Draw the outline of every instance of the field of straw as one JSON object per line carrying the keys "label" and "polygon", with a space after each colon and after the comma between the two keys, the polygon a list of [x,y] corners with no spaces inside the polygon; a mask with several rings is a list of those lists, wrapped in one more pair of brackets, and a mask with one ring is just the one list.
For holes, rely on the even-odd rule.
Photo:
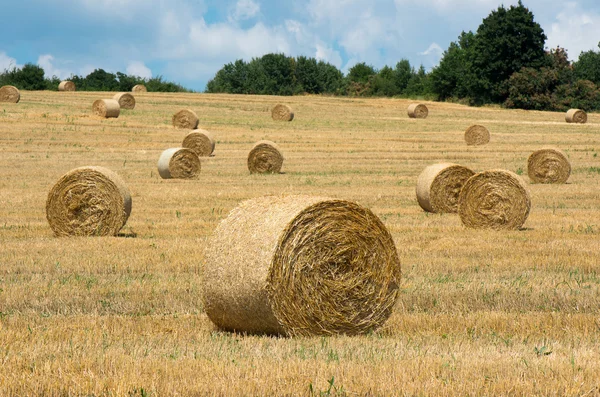
{"label": "field of straw", "polygon": [[[238,395],[364,396],[402,395],[600,395],[600,167],[600,114],[590,114],[586,125],[567,124],[563,113],[515,111],[426,102],[428,119],[409,119],[406,100],[305,97],[286,98],[192,94],[137,93],[135,110],[122,109],[118,119],[104,119],[92,114],[92,103],[107,94],[79,92],[22,92],[20,104],[0,103],[0,245],[0,396],[99,396]],[[218,331],[205,314],[201,297],[205,246],[216,225],[242,200],[268,195],[305,194],[352,200],[372,210],[391,231],[402,263],[401,295],[389,322],[372,334],[356,337],[284,338],[235,334]],[[439,162],[458,163],[476,172],[500,168],[520,174],[528,184],[527,159],[533,151],[548,146],[564,150],[573,168],[568,182],[562,185],[530,184],[532,209],[522,231],[486,231],[465,229],[456,214],[428,214],[418,206],[415,191],[417,177],[426,166]],[[54,237],[44,214],[49,189],[70,169],[89,165],[108,167],[122,177],[131,191],[133,207],[129,220],[117,238]],[[182,108],[194,110],[200,120],[199,127],[214,133],[216,145],[213,157],[202,158],[201,176],[195,180],[162,179],[157,172],[157,160],[164,149],[178,146],[189,131],[172,127],[172,116]],[[264,139],[275,142],[286,156],[281,174],[249,174],[246,157],[255,142]],[[466,146],[463,132],[474,123],[488,127],[492,140],[485,146]],[[270,109],[279,102],[294,108],[295,119],[287,124],[272,120]]]}

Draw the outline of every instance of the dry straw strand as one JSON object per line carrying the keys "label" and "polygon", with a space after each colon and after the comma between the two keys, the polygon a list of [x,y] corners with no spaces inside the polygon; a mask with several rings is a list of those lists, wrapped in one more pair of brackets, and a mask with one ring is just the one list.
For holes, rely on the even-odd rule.
{"label": "dry straw strand", "polygon": [[15,87],[10,85],[5,85],[0,88],[0,102],[11,103],[18,103],[20,100],[20,94],[19,90]]}
{"label": "dry straw strand", "polygon": [[464,138],[467,145],[484,145],[490,142],[490,135],[489,131],[485,126],[479,125],[472,125],[465,131]]}
{"label": "dry straw strand", "polygon": [[391,235],[381,221],[370,210],[348,201],[306,196],[270,196],[252,199],[241,203],[219,224],[207,245],[206,259],[203,277],[203,297],[206,314],[221,329],[253,333],[300,335],[363,334],[380,327],[390,315],[397,298],[401,273],[398,255]]}
{"label": "dry straw strand", "polygon": [[118,93],[114,95],[113,99],[114,99],[119,103],[120,107],[121,108],[130,110],[135,108],[136,102],[135,98],[132,94],[124,92],[120,93]]}
{"label": "dry straw strand", "polygon": [[416,194],[418,202],[422,209],[428,212],[441,213],[456,213],[458,210],[458,197],[463,185],[470,177],[474,175],[473,171],[461,165],[449,163],[441,163],[431,165],[425,168],[419,176],[417,181]]}
{"label": "dry straw strand", "polygon": [[147,92],[147,90],[146,86],[142,84],[140,84],[133,86],[132,91],[132,92],[137,93],[143,93]]}
{"label": "dry straw strand", "polygon": [[114,99],[99,99],[93,102],[92,107],[94,114],[100,117],[107,118],[117,118],[120,113],[120,107],[119,102]]}
{"label": "dry straw strand", "polygon": [[413,118],[424,119],[428,116],[428,108],[423,104],[416,103],[409,105],[407,110],[409,118]]}
{"label": "dry straw strand", "polygon": [[46,216],[51,228],[56,236],[115,236],[125,224],[130,215],[132,207],[131,195],[124,181],[115,173],[107,168],[94,166],[75,168],[62,176],[49,192],[46,204]]}
{"label": "dry straw strand", "polygon": [[273,107],[271,114],[272,112],[272,119],[276,121],[291,121],[294,119],[294,115],[293,111],[290,106],[282,104],[278,104]]}
{"label": "dry straw strand", "polygon": [[574,123],[585,124],[587,121],[587,114],[585,111],[578,109],[571,109],[567,111],[565,118],[567,123]]}
{"label": "dry straw strand", "polygon": [[193,150],[186,148],[171,148],[162,152],[158,162],[158,172],[163,179],[168,179],[172,178],[179,179],[193,179],[198,178],[201,170],[201,163],[199,158]]}
{"label": "dry straw strand", "polygon": [[554,184],[565,184],[571,173],[571,165],[565,153],[556,148],[545,148],[533,152],[528,159],[528,175],[531,181],[535,183]]}
{"label": "dry straw strand", "polygon": [[190,129],[192,130],[197,128],[199,123],[199,119],[195,112],[191,110],[187,109],[183,109],[173,115],[172,119],[172,123],[174,127],[184,129]]}
{"label": "dry straw strand", "polygon": [[76,87],[74,83],[71,81],[63,81],[59,83],[58,91],[76,91]]}
{"label": "dry straw strand", "polygon": [[280,173],[284,159],[284,158],[278,146],[273,142],[266,140],[261,140],[255,144],[249,153],[247,162],[250,173]]}
{"label": "dry straw strand", "polygon": [[200,129],[196,129],[187,134],[184,139],[182,143],[182,147],[191,149],[195,152],[197,156],[202,157],[206,157],[210,156],[214,152],[215,146],[215,141],[213,136],[210,132]]}
{"label": "dry straw strand", "polygon": [[506,170],[490,170],[476,174],[467,180],[459,195],[458,211],[461,221],[466,227],[478,229],[515,230],[521,228],[527,219],[531,206],[530,196],[526,185],[520,177],[514,173]]}

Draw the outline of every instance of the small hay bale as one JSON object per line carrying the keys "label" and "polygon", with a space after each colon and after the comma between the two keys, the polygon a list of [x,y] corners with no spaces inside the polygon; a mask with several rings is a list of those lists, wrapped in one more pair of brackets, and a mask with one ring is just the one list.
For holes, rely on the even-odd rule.
{"label": "small hay bale", "polygon": [[105,118],[118,118],[120,111],[120,106],[118,101],[114,99],[99,99],[93,102],[92,108],[95,115]]}
{"label": "small hay bale", "polygon": [[535,183],[554,184],[565,184],[569,177],[571,172],[571,165],[565,153],[558,149],[554,148],[546,148],[535,151],[528,157],[528,175],[531,181]]}
{"label": "small hay bale", "polygon": [[249,153],[247,162],[250,173],[280,173],[284,159],[284,158],[278,146],[273,142],[266,140],[261,140],[255,144]]}
{"label": "small hay bale", "polygon": [[578,109],[571,109],[567,111],[565,118],[567,123],[576,123],[585,124],[587,121],[587,115],[585,111]]}
{"label": "small hay bale", "polygon": [[474,175],[473,171],[460,165],[449,163],[432,164],[425,168],[419,176],[417,181],[416,194],[418,202],[422,209],[428,212],[441,213],[456,213],[458,210],[458,197],[463,185],[470,177]]}
{"label": "small hay bale", "polygon": [[158,161],[158,172],[163,179],[169,179],[173,178],[178,179],[193,179],[198,178],[201,170],[201,163],[199,158],[193,150],[186,148],[171,148],[163,151]]}
{"label": "small hay bale", "polygon": [[137,93],[143,93],[147,92],[147,90],[146,86],[142,84],[140,84],[133,86],[132,91],[132,92]]}
{"label": "small hay bale", "polygon": [[293,120],[294,116],[294,114],[291,108],[287,105],[282,104],[278,104],[272,108],[272,119],[276,121],[287,121],[289,122]]}
{"label": "small hay bale", "polygon": [[401,272],[400,264],[393,238],[379,218],[368,209],[348,201],[306,196],[268,196],[245,201],[235,208],[218,226],[207,244],[206,259],[203,274],[203,300],[207,315],[216,325],[224,330],[266,334],[299,335],[363,334],[378,328],[388,319],[398,297]]}
{"label": "small hay bale", "polygon": [[20,100],[20,94],[19,90],[15,87],[10,85],[5,85],[0,88],[0,102],[11,103],[18,103]]}
{"label": "small hay bale", "polygon": [[215,147],[215,141],[213,136],[210,132],[200,129],[196,129],[187,134],[184,139],[182,143],[182,147],[191,149],[195,152],[198,157],[207,157],[211,155],[214,151]]}
{"label": "small hay bale", "polygon": [[407,110],[409,118],[413,118],[424,119],[428,116],[428,109],[425,105],[416,103],[409,105],[409,106]]}
{"label": "small hay bale", "polygon": [[484,145],[490,142],[490,135],[489,131],[485,126],[479,125],[472,125],[465,131],[464,138],[468,146],[475,145]]}
{"label": "small hay bale", "polygon": [[118,93],[113,96],[113,100],[114,98],[119,104],[121,108],[130,110],[135,108],[136,102],[135,98],[132,94],[124,92],[120,93]]}
{"label": "small hay bale", "polygon": [[528,217],[531,205],[530,196],[526,185],[518,175],[506,170],[490,170],[476,174],[467,180],[459,194],[458,211],[461,221],[466,227],[480,229],[512,230],[520,229]]}
{"label": "small hay bale", "polygon": [[114,172],[104,167],[88,166],[74,169],[62,176],[49,192],[46,204],[46,216],[51,228],[56,236],[115,236],[126,223],[132,208],[132,201],[130,192],[123,180]]}
{"label": "small hay bale", "polygon": [[58,91],[69,91],[71,92],[76,91],[76,87],[74,83],[71,81],[63,81],[59,83]]}
{"label": "small hay bale", "polygon": [[173,115],[172,119],[172,123],[174,127],[184,129],[190,129],[192,130],[197,128],[199,123],[199,119],[195,112],[185,109],[180,111]]}

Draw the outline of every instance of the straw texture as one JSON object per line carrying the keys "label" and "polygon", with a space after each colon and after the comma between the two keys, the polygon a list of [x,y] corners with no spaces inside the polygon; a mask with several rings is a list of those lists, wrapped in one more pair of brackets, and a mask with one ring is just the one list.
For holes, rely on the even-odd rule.
{"label": "straw texture", "polygon": [[100,99],[93,102],[92,108],[95,115],[106,118],[117,118],[120,113],[120,106],[118,101],[114,99]]}
{"label": "straw texture", "polygon": [[449,163],[441,163],[431,165],[425,168],[419,176],[417,181],[416,194],[418,202],[422,209],[428,212],[441,213],[456,213],[458,210],[458,197],[463,185],[470,177],[474,175],[473,171],[460,165]]}
{"label": "straw texture", "polygon": [[192,130],[198,128],[199,120],[195,112],[191,110],[185,109],[180,111],[173,115],[172,119],[172,123],[174,127],[184,129],[190,129]]}
{"label": "straw texture", "polygon": [[578,109],[571,109],[567,111],[565,118],[567,123],[578,123],[583,124],[587,122],[587,115],[585,111]]}
{"label": "straw texture", "polygon": [[202,157],[207,157],[211,155],[214,151],[215,147],[215,141],[213,136],[210,132],[200,129],[196,129],[187,134],[184,139],[182,143],[182,147],[191,149],[195,152],[197,156]]}
{"label": "straw texture", "polygon": [[117,101],[122,109],[128,109],[130,110],[135,108],[136,102],[135,98],[132,94],[124,92],[120,93],[118,93],[113,96],[113,99]]}
{"label": "straw texture", "polygon": [[158,172],[163,179],[168,179],[172,178],[179,179],[193,179],[198,178],[201,170],[201,165],[199,157],[191,149],[183,148],[171,148],[164,151],[161,155],[158,162]]}
{"label": "straw texture", "polygon": [[528,175],[531,181],[535,183],[554,184],[565,184],[569,177],[571,172],[571,166],[565,153],[558,149],[554,148],[546,148],[535,151],[528,157]]}
{"label": "straw texture", "polygon": [[482,229],[492,229],[501,230],[520,229],[528,217],[531,205],[530,196],[526,185],[518,175],[506,170],[491,170],[476,174],[467,180],[462,189],[459,196],[458,211],[462,223],[469,228]]}
{"label": "straw texture", "polygon": [[87,166],[74,169],[62,176],[49,192],[46,204],[46,216],[51,228],[56,236],[115,236],[125,224],[131,212],[132,202],[129,190],[122,179],[115,173],[104,167]]}
{"label": "straw texture", "polygon": [[284,158],[278,146],[273,142],[266,140],[261,140],[255,144],[249,153],[247,162],[250,173],[280,173],[284,159]]}
{"label": "straw texture", "polygon": [[76,87],[74,83],[70,81],[63,81],[59,83],[58,91],[76,91]]}
{"label": "straw texture", "polygon": [[424,119],[428,116],[428,109],[425,105],[416,103],[409,105],[409,106],[407,110],[409,118],[413,118]]}
{"label": "straw texture", "polygon": [[481,125],[471,125],[465,132],[464,138],[467,145],[484,145],[490,142],[490,135],[489,130],[485,127]]}
{"label": "straw texture", "polygon": [[145,85],[140,84],[133,86],[132,91],[132,92],[137,93],[143,93],[147,92],[147,89]]}
{"label": "straw texture", "polygon": [[371,211],[351,202],[318,197],[298,196],[274,197],[270,196],[244,201],[219,224],[207,245],[206,260],[203,276],[203,296],[206,313],[213,322],[222,329],[253,333],[300,335],[361,334],[377,328],[387,320],[397,299],[401,273],[399,260],[392,237],[383,224]]}
{"label": "straw texture", "polygon": [[273,120],[278,121],[292,121],[294,117],[294,114],[291,108],[287,105],[282,104],[278,104],[272,108],[272,116]]}
{"label": "straw texture", "polygon": [[20,94],[19,90],[15,87],[10,85],[5,85],[0,88],[0,102],[14,103],[18,103],[20,100]]}

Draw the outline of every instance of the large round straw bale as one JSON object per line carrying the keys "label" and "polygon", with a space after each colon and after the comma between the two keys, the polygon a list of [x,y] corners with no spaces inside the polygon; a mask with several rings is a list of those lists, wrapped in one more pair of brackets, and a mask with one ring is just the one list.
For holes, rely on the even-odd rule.
{"label": "large round straw bale", "polygon": [[419,176],[417,181],[416,192],[418,203],[426,212],[445,213],[456,213],[458,210],[458,197],[463,185],[470,177],[474,175],[473,171],[460,165],[449,163],[432,164],[425,168]]}
{"label": "large round straw bale", "polygon": [[76,87],[74,83],[71,81],[63,81],[59,83],[58,91],[76,91]]}
{"label": "large round straw bale", "polygon": [[206,157],[210,156],[213,152],[215,148],[215,141],[213,136],[210,132],[200,129],[196,129],[187,134],[184,139],[182,143],[182,147],[191,149],[195,152],[197,156],[202,157]]}
{"label": "large round straw bale", "polygon": [[284,159],[284,158],[278,146],[273,142],[266,140],[261,140],[255,144],[249,153],[247,162],[250,173],[280,173]]}
{"label": "large round straw bale", "polygon": [[390,315],[397,298],[401,272],[398,256],[392,237],[379,218],[368,209],[347,201],[307,196],[271,196],[252,199],[241,203],[218,226],[207,244],[206,259],[203,275],[203,296],[206,313],[217,326],[226,330],[255,333],[298,335],[360,334],[368,332],[382,325]]}
{"label": "large round straw bale", "polygon": [[467,180],[459,194],[458,211],[462,223],[469,228],[482,229],[520,229],[528,217],[531,205],[530,196],[526,185],[518,175],[506,170],[490,170],[476,174]]}
{"label": "large round straw bale", "polygon": [[136,104],[136,102],[135,98],[132,94],[124,92],[120,93],[118,93],[113,96],[113,100],[114,98],[119,104],[121,108],[126,109],[134,109]]}
{"label": "large round straw bale", "polygon": [[571,166],[565,153],[558,149],[554,148],[546,148],[535,151],[528,157],[528,175],[532,182],[537,183],[542,183],[565,184],[569,177],[571,172]]}
{"label": "large round straw bale", "polygon": [[490,135],[489,130],[485,127],[481,125],[472,125],[465,131],[464,138],[467,145],[484,145],[490,142]]}
{"label": "large round straw bale", "polygon": [[49,192],[46,204],[46,215],[49,223],[56,236],[115,236],[125,224],[131,212],[132,206],[132,201],[130,193],[123,180],[114,172],[104,167],[88,166],[74,169],[62,176]]}
{"label": "large round straw bale", "polygon": [[20,94],[19,90],[15,87],[10,85],[5,85],[0,88],[0,102],[17,103],[20,101]]}
{"label": "large round straw bale", "polygon": [[408,110],[407,108],[408,115],[410,118],[414,118],[425,119],[428,115],[428,109],[425,105],[416,103],[409,105]]}
{"label": "large round straw bale", "polygon": [[172,123],[174,127],[184,129],[197,129],[199,122],[198,116],[191,110],[185,109],[180,111],[173,115],[172,119]]}
{"label": "large round straw bale", "polygon": [[142,84],[140,84],[133,86],[132,91],[132,92],[137,93],[143,93],[147,92],[147,90],[146,86]]}
{"label": "large round straw bale", "polygon": [[185,148],[171,148],[164,151],[161,155],[158,162],[158,172],[163,179],[177,178],[178,179],[194,179],[199,176],[201,168],[201,163],[199,158],[193,150]]}
{"label": "large round straw bale", "polygon": [[294,114],[291,108],[287,105],[282,104],[278,104],[272,108],[272,119],[276,121],[292,121],[294,117]]}
{"label": "large round straw bale", "polygon": [[120,106],[118,101],[114,99],[99,99],[94,102],[92,107],[95,115],[106,118],[117,118],[120,113]]}
{"label": "large round straw bale", "polygon": [[587,122],[587,115],[585,111],[578,109],[571,109],[567,111],[565,118],[567,123],[578,123],[583,124]]}

